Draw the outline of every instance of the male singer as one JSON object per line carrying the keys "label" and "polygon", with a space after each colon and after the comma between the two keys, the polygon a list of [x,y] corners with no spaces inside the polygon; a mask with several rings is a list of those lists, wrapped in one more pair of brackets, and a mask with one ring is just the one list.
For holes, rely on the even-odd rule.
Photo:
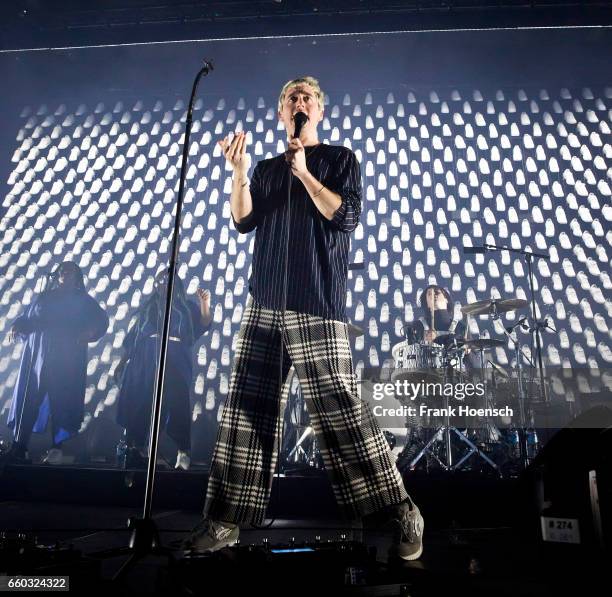
{"label": "male singer", "polygon": [[[289,81],[282,87],[278,103],[278,117],[287,131],[288,147],[284,154],[256,163],[249,186],[247,178],[246,132],[237,133],[231,142],[227,137],[218,142],[234,173],[230,203],[233,221],[240,234],[256,230],[249,298],[238,335],[235,360],[212,461],[203,518],[183,544],[194,552],[214,551],[237,541],[240,523],[262,523],[270,495],[277,454],[277,438],[284,402],[280,402],[280,349],[282,335],[284,382],[292,363],[295,368],[337,502],[349,517],[358,517],[385,509],[398,526],[397,554],[408,561],[419,557],[422,550],[423,519],[417,507],[409,498],[386,441],[370,411],[358,397],[347,332],[345,308],[350,233],[357,227],[361,208],[361,184],[359,163],[351,149],[319,143],[316,126],[322,120],[324,96],[316,79],[305,77]],[[300,131],[296,125],[302,112],[307,118]],[[290,202],[286,197],[291,179]]]}

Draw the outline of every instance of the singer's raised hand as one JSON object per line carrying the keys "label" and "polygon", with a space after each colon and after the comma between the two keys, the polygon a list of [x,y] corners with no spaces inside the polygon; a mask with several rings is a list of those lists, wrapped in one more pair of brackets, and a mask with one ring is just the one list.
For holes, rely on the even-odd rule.
{"label": "singer's raised hand", "polygon": [[212,321],[211,304],[211,294],[209,290],[205,290],[199,287],[196,292],[199,300],[201,317],[203,322],[206,326]]}
{"label": "singer's raised hand", "polygon": [[209,309],[211,300],[211,294],[209,290],[205,290],[199,287],[196,292],[202,309]]}
{"label": "singer's raised hand", "polygon": [[218,142],[222,149],[224,157],[234,171],[245,174],[248,170],[248,158],[246,154],[246,131],[235,132],[234,138],[230,140],[230,136],[227,136]]}

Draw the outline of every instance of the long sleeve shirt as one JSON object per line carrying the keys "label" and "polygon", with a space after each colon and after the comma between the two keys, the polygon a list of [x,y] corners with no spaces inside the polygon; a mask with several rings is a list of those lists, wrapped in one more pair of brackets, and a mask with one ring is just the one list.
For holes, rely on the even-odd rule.
{"label": "long sleeve shirt", "polygon": [[286,309],[339,321],[347,321],[345,313],[350,234],[357,227],[361,210],[361,178],[359,164],[355,155],[349,148],[322,144],[306,149],[306,162],[309,172],[324,186],[341,197],[342,202],[331,220],[327,220],[319,211],[300,180],[292,176],[290,207],[287,198],[289,169],[284,154],[258,162],[252,174],[250,189],[253,205],[253,212],[240,222],[234,222],[237,230],[243,234],[256,229],[251,276],[249,282],[250,291],[255,302],[266,308],[282,310],[284,281],[284,254],[288,250],[287,289]]}

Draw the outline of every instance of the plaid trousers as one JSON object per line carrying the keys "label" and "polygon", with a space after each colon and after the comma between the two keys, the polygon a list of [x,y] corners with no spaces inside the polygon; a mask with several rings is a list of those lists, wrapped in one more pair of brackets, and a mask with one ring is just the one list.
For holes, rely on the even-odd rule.
{"label": "plaid trousers", "polygon": [[336,500],[348,518],[357,518],[405,500],[407,496],[401,476],[393,460],[387,443],[371,411],[358,395],[346,325],[341,322],[291,311],[286,311],[283,325],[281,312],[261,307],[249,297],[238,336],[234,364],[212,460],[203,515],[215,520],[259,524],[263,521],[270,496],[277,457],[277,435],[286,403],[286,393],[279,400],[280,338],[283,337],[283,380],[286,380],[291,363],[295,368],[310,417],[310,423],[319,444],[324,464],[329,476]]}

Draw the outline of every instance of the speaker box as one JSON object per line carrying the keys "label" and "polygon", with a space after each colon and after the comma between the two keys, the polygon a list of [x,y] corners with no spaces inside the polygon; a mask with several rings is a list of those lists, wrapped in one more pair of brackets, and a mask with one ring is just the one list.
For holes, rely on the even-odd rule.
{"label": "speaker box", "polygon": [[[596,406],[578,416],[566,427],[556,433],[542,449],[525,472],[525,479],[531,490],[538,516],[538,525],[544,524],[540,517],[577,520],[581,545],[596,548],[610,548],[612,541],[612,485],[611,481],[612,449],[612,409],[605,406]],[[544,529],[539,532],[544,541]]]}

